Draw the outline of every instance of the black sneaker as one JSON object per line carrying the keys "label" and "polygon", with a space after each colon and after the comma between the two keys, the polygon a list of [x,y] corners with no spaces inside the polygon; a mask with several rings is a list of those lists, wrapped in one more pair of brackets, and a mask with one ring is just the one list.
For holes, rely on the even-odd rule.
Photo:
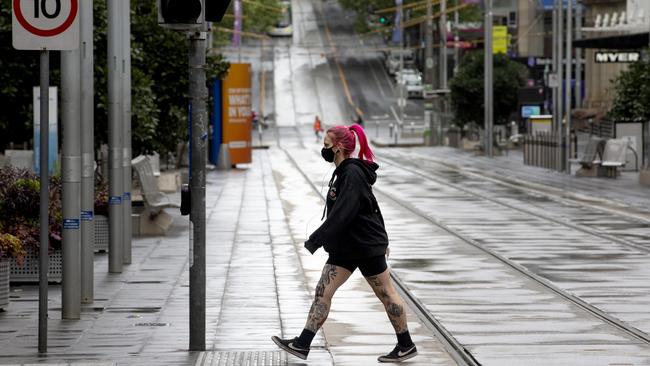
{"label": "black sneaker", "polygon": [[276,336],[272,336],[271,338],[274,342],[278,346],[285,351],[301,359],[306,360],[309,353],[310,349],[298,345],[298,337],[291,339],[282,339]]}
{"label": "black sneaker", "polygon": [[378,359],[379,362],[400,362],[411,358],[417,356],[417,350],[415,345],[408,347],[403,347],[398,344],[389,354],[380,356]]}

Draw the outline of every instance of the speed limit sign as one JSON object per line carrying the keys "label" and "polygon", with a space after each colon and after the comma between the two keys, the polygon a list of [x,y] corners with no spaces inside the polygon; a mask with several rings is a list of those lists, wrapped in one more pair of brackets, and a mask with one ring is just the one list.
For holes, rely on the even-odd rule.
{"label": "speed limit sign", "polygon": [[12,39],[14,48],[22,50],[69,50],[79,48],[79,0],[11,0],[13,5],[12,20]]}

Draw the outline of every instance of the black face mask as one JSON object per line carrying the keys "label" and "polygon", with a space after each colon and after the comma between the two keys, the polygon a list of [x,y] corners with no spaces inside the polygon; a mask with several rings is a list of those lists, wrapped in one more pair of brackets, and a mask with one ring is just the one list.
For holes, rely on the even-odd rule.
{"label": "black face mask", "polygon": [[322,148],[321,153],[321,154],[325,161],[330,162],[330,163],[334,161],[335,154],[333,150],[333,146],[328,148]]}

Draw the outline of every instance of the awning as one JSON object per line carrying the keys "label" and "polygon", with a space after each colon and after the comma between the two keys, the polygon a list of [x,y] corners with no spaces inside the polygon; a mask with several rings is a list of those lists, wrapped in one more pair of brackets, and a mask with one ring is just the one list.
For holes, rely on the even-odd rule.
{"label": "awning", "polygon": [[635,34],[629,34],[609,36],[576,40],[574,39],[573,46],[577,48],[605,49],[616,50],[629,50],[633,49],[637,50],[648,47],[650,40],[649,33],[637,33]]}

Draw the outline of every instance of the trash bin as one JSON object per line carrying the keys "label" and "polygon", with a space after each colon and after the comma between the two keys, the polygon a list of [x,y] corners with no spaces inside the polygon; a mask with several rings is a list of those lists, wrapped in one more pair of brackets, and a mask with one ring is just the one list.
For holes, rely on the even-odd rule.
{"label": "trash bin", "polygon": [[453,125],[448,128],[448,133],[447,131],[448,136],[449,146],[456,148],[460,148],[461,146],[461,129],[458,127]]}

